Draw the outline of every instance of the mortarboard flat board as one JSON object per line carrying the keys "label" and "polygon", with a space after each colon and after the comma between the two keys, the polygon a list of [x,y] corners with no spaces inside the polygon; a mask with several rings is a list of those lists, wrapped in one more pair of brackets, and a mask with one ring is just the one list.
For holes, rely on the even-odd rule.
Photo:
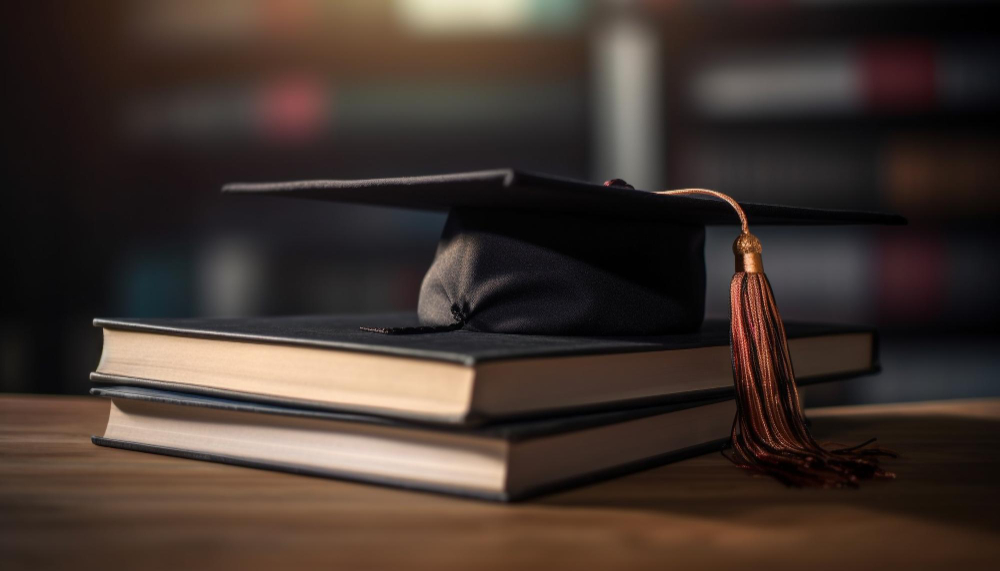
{"label": "mortarboard flat board", "polygon": [[[602,216],[699,225],[734,224],[738,220],[731,209],[723,203],[699,198],[659,195],[653,192],[591,183],[509,169],[497,169],[453,174],[354,180],[319,180],[259,183],[231,183],[222,187],[225,193],[285,196],[339,202],[435,211],[448,211],[455,208],[482,208]],[[903,217],[892,214],[741,203],[752,225],[782,225],[867,224],[899,225],[907,223]]]}

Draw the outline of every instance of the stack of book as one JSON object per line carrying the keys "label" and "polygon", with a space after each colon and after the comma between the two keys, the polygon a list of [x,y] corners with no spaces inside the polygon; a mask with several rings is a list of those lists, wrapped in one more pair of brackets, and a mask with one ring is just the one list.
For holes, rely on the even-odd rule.
{"label": "stack of book", "polygon": [[[106,434],[92,439],[99,445],[247,466],[508,501],[713,450],[727,443],[734,416],[728,323],[708,321],[698,333],[652,337],[553,337],[457,331],[398,336],[366,333],[362,326],[411,326],[416,315],[386,314],[361,316],[312,316],[233,319],[177,319],[95,320],[104,333],[104,348],[91,393],[112,399]],[[800,384],[867,374],[878,370],[877,335],[870,329],[788,323],[790,350]]]}

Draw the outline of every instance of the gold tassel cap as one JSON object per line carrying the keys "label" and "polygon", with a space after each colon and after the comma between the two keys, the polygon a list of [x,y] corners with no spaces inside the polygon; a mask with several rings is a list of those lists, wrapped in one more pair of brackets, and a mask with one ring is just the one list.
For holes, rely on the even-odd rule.
{"label": "gold tassel cap", "polygon": [[735,255],[735,271],[749,273],[763,273],[763,266],[761,254],[762,250],[761,244],[757,237],[752,234],[746,232],[739,235],[733,244],[733,251]]}

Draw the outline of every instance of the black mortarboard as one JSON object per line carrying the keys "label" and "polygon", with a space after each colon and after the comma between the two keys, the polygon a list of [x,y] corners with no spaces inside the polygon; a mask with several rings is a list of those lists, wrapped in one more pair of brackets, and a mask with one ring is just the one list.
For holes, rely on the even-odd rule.
{"label": "black mortarboard", "polygon": [[[422,284],[417,312],[423,327],[398,329],[367,328],[376,333],[438,333],[456,329],[502,333],[580,335],[642,335],[693,331],[703,322],[705,288],[704,231],[705,225],[740,223],[741,231],[733,246],[737,271],[731,283],[731,348],[737,411],[732,440],[737,465],[793,485],[854,486],[860,478],[891,477],[872,457],[888,452],[863,446],[831,451],[820,446],[809,434],[801,409],[784,330],[761,260],[761,244],[749,231],[749,224],[905,224],[905,219],[895,215],[739,203],[720,192],[703,189],[651,192],[637,190],[618,178],[599,185],[505,169],[446,175],[345,181],[333,180],[226,185],[225,192],[284,196],[449,212],[436,257]],[[688,195],[708,195],[726,203],[692,197]]]}
{"label": "black mortarboard", "polygon": [[[704,227],[708,224],[735,224],[739,219],[725,203],[697,198],[660,195],[623,186],[605,186],[505,169],[445,175],[363,180],[332,180],[226,185],[225,192],[262,194],[449,212],[435,259],[420,290],[418,312],[421,324],[443,328],[460,322],[466,330],[506,333],[577,335],[646,335],[694,331],[703,323],[705,294]],[[884,214],[742,204],[751,224],[901,224],[903,218]]]}

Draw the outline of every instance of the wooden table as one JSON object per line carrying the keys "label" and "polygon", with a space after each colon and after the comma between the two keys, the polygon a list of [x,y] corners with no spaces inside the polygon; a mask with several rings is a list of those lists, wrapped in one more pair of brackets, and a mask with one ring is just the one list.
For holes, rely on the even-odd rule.
{"label": "wooden table", "polygon": [[236,568],[285,569],[307,566],[330,569],[407,568],[444,569],[593,568],[745,568],[766,564],[773,569],[909,569],[919,567],[959,569],[1000,567],[1000,400],[989,400],[824,409],[811,412],[816,436],[850,443],[877,434],[882,444],[904,454],[890,465],[899,481],[868,484],[858,491],[789,490],[770,480],[750,477],[713,454],[521,504],[502,505],[101,448],[90,444],[89,435],[103,433],[109,402],[82,397],[4,397],[0,405],[0,568],[147,568],[178,569],[214,565]]}

